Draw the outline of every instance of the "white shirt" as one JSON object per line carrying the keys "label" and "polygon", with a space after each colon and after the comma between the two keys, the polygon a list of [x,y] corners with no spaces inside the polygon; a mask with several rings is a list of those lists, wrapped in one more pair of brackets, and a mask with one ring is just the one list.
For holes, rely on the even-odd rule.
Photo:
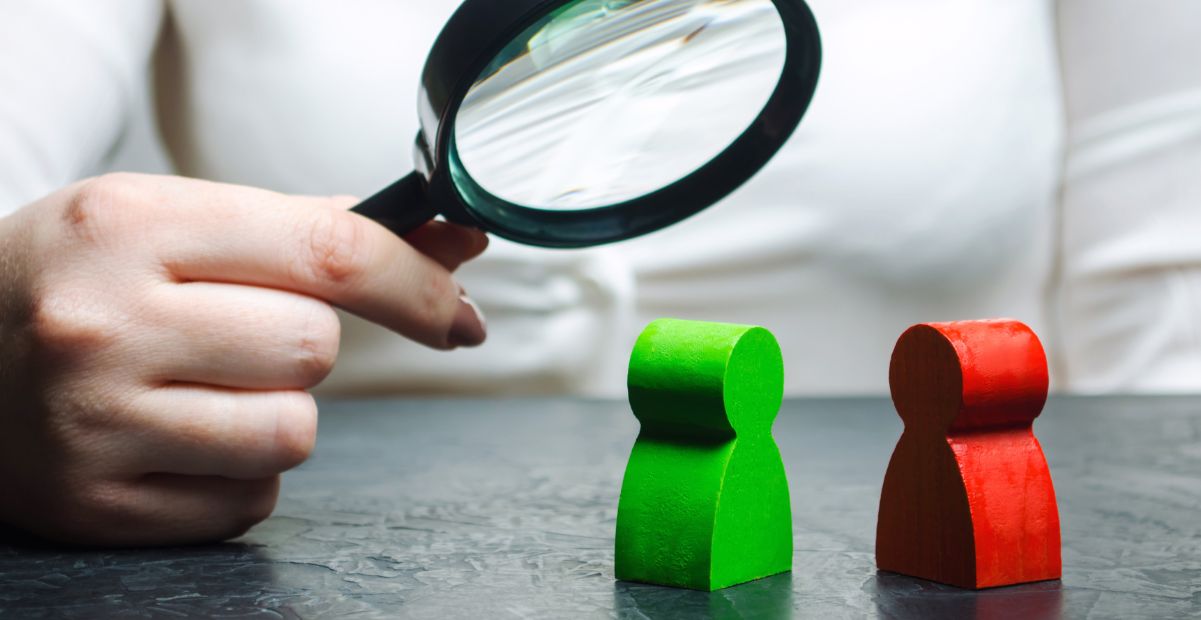
{"label": "white shirt", "polygon": [[[898,334],[915,322],[1008,316],[1030,323],[1048,347],[1058,388],[1081,390],[1197,390],[1201,379],[1201,150],[1201,7],[1187,0],[1132,3],[1115,0],[858,0],[812,0],[826,49],[823,74],[813,105],[793,139],[768,167],[730,198],[688,221],[638,240],[581,251],[551,251],[498,242],[460,277],[489,318],[489,340],[481,349],[431,352],[356,319],[346,319],[342,359],[324,389],[335,392],[434,391],[623,394],[626,358],[640,327],[660,315],[754,324],[771,328],[784,348],[788,393],[866,393],[886,390],[888,357]],[[145,101],[153,99],[174,166],[182,174],[297,193],[367,195],[410,171],[417,82],[426,52],[456,1],[173,0],[165,7],[155,0],[9,0],[0,5],[0,208],[12,210],[72,180],[102,169],[155,166]]]}

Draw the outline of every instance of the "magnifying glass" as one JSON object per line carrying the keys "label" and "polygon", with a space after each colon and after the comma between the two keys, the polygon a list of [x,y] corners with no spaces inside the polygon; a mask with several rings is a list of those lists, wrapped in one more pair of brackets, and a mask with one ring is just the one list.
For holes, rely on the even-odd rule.
{"label": "magnifying glass", "polygon": [[452,16],[433,46],[424,69],[419,100],[420,129],[415,148],[416,171],[353,208],[401,236],[440,214],[451,222],[472,226],[518,242],[545,247],[577,248],[624,240],[669,226],[719,201],[752,177],[784,144],[803,117],[816,88],[822,47],[814,17],[803,0],[466,0]]}

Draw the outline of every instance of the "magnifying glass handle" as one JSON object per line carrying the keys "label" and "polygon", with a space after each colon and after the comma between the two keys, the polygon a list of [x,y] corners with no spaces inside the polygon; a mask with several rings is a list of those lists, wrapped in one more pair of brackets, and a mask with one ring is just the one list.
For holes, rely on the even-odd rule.
{"label": "magnifying glass handle", "polygon": [[413,172],[355,206],[351,211],[364,216],[382,225],[399,236],[403,236],[437,216],[437,211],[427,198],[426,181],[417,172]]}

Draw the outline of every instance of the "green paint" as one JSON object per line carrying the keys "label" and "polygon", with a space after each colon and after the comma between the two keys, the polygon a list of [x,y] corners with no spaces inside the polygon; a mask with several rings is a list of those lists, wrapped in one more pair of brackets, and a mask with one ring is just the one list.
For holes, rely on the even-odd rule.
{"label": "green paint", "polygon": [[623,481],[617,519],[615,572],[618,579],[711,591],[790,570],[792,554],[791,515],[785,470],[770,431],[783,397],[783,363],[779,347],[772,333],[760,327],[666,319],[652,322],[639,337],[631,356],[628,379],[630,404],[641,426]]}

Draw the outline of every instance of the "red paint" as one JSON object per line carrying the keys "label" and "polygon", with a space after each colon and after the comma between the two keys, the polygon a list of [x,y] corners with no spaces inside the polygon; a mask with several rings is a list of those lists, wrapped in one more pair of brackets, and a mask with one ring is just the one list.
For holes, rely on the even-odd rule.
{"label": "red paint", "polygon": [[889,369],[893,403],[906,426],[885,475],[877,529],[877,565],[881,569],[968,588],[984,588],[1060,578],[1060,527],[1053,486],[1042,450],[1031,429],[1046,401],[1048,382],[1046,355],[1036,335],[1025,324],[1010,320],[921,324],[908,329],[898,340]]}

